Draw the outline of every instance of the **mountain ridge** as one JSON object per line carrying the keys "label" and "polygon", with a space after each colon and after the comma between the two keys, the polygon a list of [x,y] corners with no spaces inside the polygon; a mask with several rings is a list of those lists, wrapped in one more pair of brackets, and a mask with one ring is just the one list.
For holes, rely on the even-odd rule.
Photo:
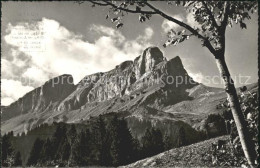
{"label": "mountain ridge", "polygon": [[[198,98],[190,94],[190,90],[195,87],[202,86],[190,77],[185,69],[179,56],[177,56],[167,61],[158,47],[148,47],[143,51],[141,55],[135,58],[134,61],[125,61],[106,72],[100,72],[85,76],[78,84],[74,85],[72,76],[67,74],[59,76],[49,80],[42,86],[28,93],[23,97],[9,106],[2,109],[2,133],[7,132],[12,130],[16,133],[25,132],[43,123],[61,122],[76,123],[84,122],[93,116],[114,112],[119,113],[125,111],[129,112],[129,116],[134,116],[138,119],[143,118],[144,114],[141,109],[150,109],[153,113],[148,112],[146,116],[150,116],[150,122],[156,122],[162,118],[168,119],[173,121],[182,120],[186,121],[188,117],[193,118],[193,113],[204,114],[214,110],[208,109],[196,112],[185,113],[185,111],[179,112],[181,106],[175,107],[181,103],[191,104]],[[206,89],[197,89],[195,93],[199,95],[204,94],[205,90],[210,87],[205,86]],[[183,81],[179,84],[178,77],[186,80],[190,82]],[[221,89],[216,89],[213,94],[219,94]],[[202,97],[207,101],[207,95],[203,95]],[[225,97],[221,92],[220,97]]]}

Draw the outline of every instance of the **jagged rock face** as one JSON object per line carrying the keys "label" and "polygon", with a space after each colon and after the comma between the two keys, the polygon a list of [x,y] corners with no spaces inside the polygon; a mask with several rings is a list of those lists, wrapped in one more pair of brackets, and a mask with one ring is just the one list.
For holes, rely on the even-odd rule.
{"label": "jagged rock face", "polygon": [[45,111],[44,110],[53,108],[55,106],[62,100],[70,94],[75,88],[74,84],[73,83],[73,79],[71,75],[63,75],[52,79],[48,81],[42,86],[28,93],[17,101],[13,103],[9,106],[3,109],[3,111],[2,120],[6,120],[10,118],[18,115],[33,112]]}
{"label": "jagged rock face", "polygon": [[[63,100],[57,108],[58,111],[67,110],[76,109],[81,106],[85,104],[88,100],[88,96],[90,91],[103,74],[104,73],[98,73],[91,75],[87,76],[80,81],[76,87],[77,88],[73,91],[75,92],[70,93],[70,95]],[[73,94],[76,93],[78,94]]]}
{"label": "jagged rock face", "polygon": [[117,66],[113,70],[103,73],[99,73],[87,76],[79,83],[76,90],[72,93],[61,103],[57,109],[59,111],[66,110],[66,111],[84,108],[83,106],[87,103],[94,102],[100,102],[108,100],[115,97],[122,97],[126,95],[137,94],[142,90],[148,89],[155,85],[161,86],[165,86],[170,85],[173,87],[175,87],[170,78],[174,78],[177,76],[183,77],[187,76],[189,78],[185,70],[179,57],[175,57],[169,61],[164,57],[162,52],[156,47],[150,47],[145,49],[141,56],[137,57],[134,61],[126,61]]}
{"label": "jagged rock face", "polygon": [[156,65],[165,60],[166,60],[162,52],[158,49],[160,48],[155,47],[151,47],[146,49],[145,49],[142,55],[138,57],[134,60],[134,68],[135,70],[136,78],[140,78],[144,73],[152,71],[155,67]]}

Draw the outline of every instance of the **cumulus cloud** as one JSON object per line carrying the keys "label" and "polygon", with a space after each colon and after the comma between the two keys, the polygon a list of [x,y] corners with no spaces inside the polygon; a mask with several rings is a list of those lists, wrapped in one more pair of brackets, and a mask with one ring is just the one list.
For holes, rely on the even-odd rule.
{"label": "cumulus cloud", "polygon": [[[181,27],[177,24],[176,24],[173,22],[166,19],[164,19],[162,24],[161,26],[164,32],[166,33],[170,31],[172,29],[177,29]],[[181,15],[176,15],[172,16],[172,17],[178,20],[183,22],[184,20],[185,22],[185,18]]]}
{"label": "cumulus cloud", "polygon": [[[46,73],[42,70],[36,67],[37,66],[33,66],[29,68],[23,73],[22,77],[29,79],[33,79],[30,81],[33,82],[37,84],[41,84],[45,82],[49,79],[49,76],[47,74],[49,73]],[[30,84],[28,83],[29,85],[33,85],[30,83]]]}
{"label": "cumulus cloud", "polygon": [[137,38],[137,42],[143,43],[141,42],[147,42],[148,39],[149,41],[152,37],[154,33],[153,29],[149,27],[148,27],[144,30],[145,34],[143,35],[139,35]]}
{"label": "cumulus cloud", "polygon": [[[64,74],[72,74],[74,78],[75,83],[79,82],[84,76],[97,72],[102,72],[110,70],[123,61],[132,60],[140,54],[142,50],[151,45],[148,41],[153,35],[153,31],[149,26],[145,29],[143,34],[138,36],[133,40],[127,40],[121,32],[112,28],[100,25],[91,25],[89,31],[97,36],[95,42],[90,42],[83,39],[83,35],[74,33],[63,26],[57,21],[45,18],[44,17],[41,21],[32,23],[22,22],[16,25],[8,24],[7,29],[7,34],[4,38],[7,44],[12,47],[12,52],[9,54],[15,59],[9,60],[5,59],[6,65],[2,70],[2,74],[9,80],[10,75],[18,75],[12,72],[19,68],[20,76],[31,79],[34,83],[33,87],[39,86],[48,79],[52,77]],[[25,48],[23,42],[26,35],[18,35],[22,39],[16,38],[21,30],[27,34],[32,34],[36,32],[40,33],[38,41],[40,46],[38,49]],[[30,43],[35,42],[35,39],[28,39],[27,42]],[[25,59],[19,59],[22,55]],[[15,70],[12,66],[16,66]]]}
{"label": "cumulus cloud", "polygon": [[1,79],[1,91],[2,89],[1,96],[1,104],[4,105],[8,105],[22,96],[26,93],[34,89],[33,87],[29,86],[25,86],[19,81],[5,79]]}
{"label": "cumulus cloud", "polygon": [[1,105],[7,106],[11,104],[11,103],[15,101],[15,100],[9,97],[2,97],[1,100]]}

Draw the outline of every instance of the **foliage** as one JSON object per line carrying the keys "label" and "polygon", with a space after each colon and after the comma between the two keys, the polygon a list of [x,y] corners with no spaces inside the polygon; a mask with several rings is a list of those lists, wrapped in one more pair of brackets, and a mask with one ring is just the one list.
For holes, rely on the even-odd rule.
{"label": "foliage", "polygon": [[[212,138],[218,136],[225,135],[227,133],[225,124],[225,120],[224,119],[221,115],[217,114],[209,114],[205,122],[205,126],[207,137],[208,138]],[[211,131],[212,127],[216,130],[213,132]]]}
{"label": "foliage", "polygon": [[[226,123],[230,123],[231,127],[230,128],[230,141],[226,141],[224,145],[217,147],[216,143],[212,149],[213,155],[213,159],[215,163],[215,165],[222,166],[234,166],[241,167],[242,165],[247,166],[247,161],[244,155],[241,145],[237,130],[231,112],[229,105],[230,104],[226,101],[220,105],[224,110],[223,115],[224,119],[225,117]],[[249,130],[250,135],[247,135],[253,140],[254,144],[250,147],[252,148],[256,148],[251,150],[253,150],[257,151],[259,147],[258,142],[258,107],[257,93],[252,93],[248,91],[244,87],[240,89],[241,93],[239,96],[239,99],[241,104],[243,115],[245,116],[246,120],[247,127]]]}
{"label": "foliage", "polygon": [[166,133],[163,138],[164,150],[168,150],[172,148],[173,148],[174,145],[171,141],[170,136]]}
{"label": "foliage", "polygon": [[12,166],[21,166],[22,165],[21,154],[19,151],[17,152],[16,153],[14,159],[14,165]]}
{"label": "foliage", "polygon": [[146,157],[154,155],[163,151],[164,149],[163,137],[161,131],[157,129],[151,128],[147,129],[146,129],[145,133],[142,139],[142,148],[144,157]]}
{"label": "foliage", "polygon": [[41,159],[40,154],[41,153],[44,141],[39,139],[40,138],[37,138],[30,153],[30,157],[29,157],[27,165],[31,166],[32,165],[36,165],[39,161]]}
{"label": "foliage", "polygon": [[21,155],[19,151],[16,152],[13,145],[11,141],[11,138],[14,136],[12,131],[7,134],[3,135],[1,141],[2,141],[1,146],[1,162],[2,166],[7,167],[17,166],[21,166],[22,164],[21,159]]}
{"label": "foliage", "polygon": [[179,147],[182,146],[183,146],[187,145],[187,141],[184,128],[182,127],[180,127],[179,132],[179,134],[177,143]]}

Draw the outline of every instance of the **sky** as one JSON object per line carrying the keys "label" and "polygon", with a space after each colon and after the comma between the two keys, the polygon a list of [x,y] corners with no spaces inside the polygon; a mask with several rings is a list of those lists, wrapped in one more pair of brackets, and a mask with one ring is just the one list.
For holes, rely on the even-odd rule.
{"label": "sky", "polygon": [[[219,73],[214,58],[211,54],[205,47],[201,47],[200,41],[196,38],[192,38],[176,46],[170,46],[164,49],[162,46],[166,40],[166,33],[171,29],[182,30],[179,26],[166,20],[159,16],[154,16],[148,21],[141,24],[138,20],[138,15],[134,14],[129,14],[123,18],[124,27],[116,29],[115,24],[105,18],[108,9],[103,7],[96,7],[92,8],[90,3],[86,2],[80,5],[73,2],[9,2],[2,2],[1,39],[1,105],[8,105],[24,95],[28,92],[42,85],[48,80],[54,77],[64,74],[72,74],[75,85],[85,76],[97,72],[104,72],[112,69],[117,65],[126,60],[132,60],[141,54],[144,49],[150,46],[158,46],[168,60],[177,56],[181,58],[183,64],[189,75],[199,82],[212,87],[223,87],[219,78],[211,79],[216,76],[219,77]],[[254,13],[251,20],[246,22],[248,28],[242,30],[236,25],[232,28],[227,28],[226,39],[226,61],[233,78],[237,79],[242,76],[241,82],[235,80],[235,86],[242,86],[245,82],[250,83],[258,82],[257,45],[258,16]],[[185,11],[185,10],[179,7],[166,5],[166,2],[153,2],[152,4],[172,16],[191,25],[197,25],[192,16]],[[41,38],[34,40],[29,39],[23,40],[18,38],[25,38],[25,31],[27,34],[39,33],[43,33],[38,36],[31,36]],[[34,48],[28,49],[23,46],[25,41],[28,43],[36,43],[40,48]]]}

